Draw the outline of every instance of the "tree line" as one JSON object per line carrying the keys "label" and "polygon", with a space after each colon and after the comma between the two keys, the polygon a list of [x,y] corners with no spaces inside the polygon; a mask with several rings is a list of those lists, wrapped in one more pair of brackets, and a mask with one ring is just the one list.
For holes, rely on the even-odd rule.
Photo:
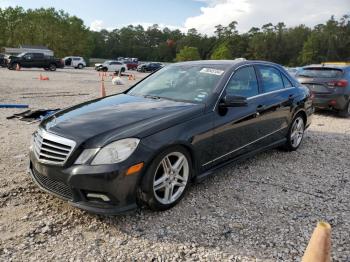
{"label": "tree line", "polygon": [[54,51],[56,56],[79,55],[88,58],[101,58],[136,57],[141,60],[154,61],[165,61],[169,62],[199,59],[230,59],[241,57],[252,59],[266,60],[290,66],[302,65],[327,61],[350,61],[350,15],[345,15],[338,20],[332,17],[323,24],[319,24],[312,28],[302,25],[287,28],[283,22],[275,24],[269,23],[259,27],[252,27],[248,32],[239,33],[237,29],[237,22],[233,21],[227,26],[217,25],[214,36],[201,35],[196,29],[190,29],[187,33],[167,28],[161,28],[156,24],[145,29],[140,25],[135,26],[131,25],[110,31],[102,30],[98,32],[92,31],[84,25],[83,20],[75,16],[70,15],[62,10],[58,11],[53,8],[30,9],[26,10],[20,7],[0,9],[0,47],[16,47],[21,44],[45,45]]}

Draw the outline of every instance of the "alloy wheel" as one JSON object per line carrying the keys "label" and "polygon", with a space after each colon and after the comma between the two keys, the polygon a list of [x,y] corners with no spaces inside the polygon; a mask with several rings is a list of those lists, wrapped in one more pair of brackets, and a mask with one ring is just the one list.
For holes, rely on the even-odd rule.
{"label": "alloy wheel", "polygon": [[302,117],[297,117],[294,122],[291,131],[291,135],[290,140],[293,147],[295,148],[299,146],[302,140],[304,133],[304,127],[305,129],[304,121]]}
{"label": "alloy wheel", "polygon": [[189,165],[188,161],[186,157],[183,153],[179,152],[173,152],[166,155],[159,164],[156,171],[153,181],[153,189],[155,197],[159,202],[166,205],[174,203],[178,199],[180,198],[186,187],[189,179]]}

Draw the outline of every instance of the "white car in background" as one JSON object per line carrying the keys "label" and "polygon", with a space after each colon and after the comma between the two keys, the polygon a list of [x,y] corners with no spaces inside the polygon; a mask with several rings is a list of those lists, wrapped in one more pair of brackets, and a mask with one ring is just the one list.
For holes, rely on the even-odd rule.
{"label": "white car in background", "polygon": [[98,65],[94,68],[98,71],[102,71],[105,72],[109,71],[114,72],[121,72],[121,73],[126,71],[127,69],[127,65],[122,62],[114,60],[108,60],[110,61],[105,61],[103,64],[99,65]]}
{"label": "white car in background", "polygon": [[68,57],[64,57],[63,59],[65,68],[66,67],[72,67],[76,68],[81,69],[85,67],[86,67],[86,63],[84,59],[84,58],[76,56],[70,56]]}

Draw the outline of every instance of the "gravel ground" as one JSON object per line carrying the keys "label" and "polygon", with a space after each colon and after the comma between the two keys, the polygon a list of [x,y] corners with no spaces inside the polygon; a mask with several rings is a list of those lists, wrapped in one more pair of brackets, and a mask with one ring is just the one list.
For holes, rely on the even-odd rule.
{"label": "gravel ground", "polygon": [[[91,214],[72,207],[65,202],[39,190],[26,173],[30,135],[37,128],[37,124],[29,124],[16,120],[5,120],[7,116],[24,110],[18,109],[0,109],[0,228],[0,261],[114,261],[133,260],[162,261],[197,260],[220,261],[295,261],[300,260],[314,227],[319,220],[325,220],[332,224],[332,256],[334,261],[350,261],[350,152],[350,119],[339,118],[331,113],[316,113],[300,150],[290,153],[272,150],[228,168],[220,170],[217,174],[192,187],[185,198],[173,209],[159,213],[145,209],[114,217],[107,217]],[[10,71],[0,68],[0,103],[27,103],[33,108],[61,108],[94,98],[99,97],[99,84],[97,74],[92,69],[76,70],[59,70],[55,72],[45,72],[40,70]],[[107,94],[119,93],[122,89],[106,81]],[[50,81],[41,81],[37,79],[40,73],[49,77]],[[141,79],[145,74],[136,74],[137,80]],[[126,80],[127,86],[135,82]]]}

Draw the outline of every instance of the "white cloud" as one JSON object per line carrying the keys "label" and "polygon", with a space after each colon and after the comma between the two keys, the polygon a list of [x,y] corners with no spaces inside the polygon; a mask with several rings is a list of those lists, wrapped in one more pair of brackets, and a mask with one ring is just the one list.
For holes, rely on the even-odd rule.
{"label": "white cloud", "polygon": [[252,26],[260,27],[265,24],[270,22],[274,24],[279,22],[283,22],[288,26],[293,26],[301,24],[305,24],[308,26],[313,26],[319,23],[323,23],[330,18],[331,14],[339,18],[346,13],[350,14],[350,5],[349,0],[294,0],[292,1],[270,0],[195,0],[206,3],[207,7],[202,7],[200,15],[187,18],[184,24],[185,29],[195,28],[202,33],[211,35],[215,30],[215,26],[219,24],[226,26],[233,21],[238,21],[238,30],[241,32],[247,32]]}
{"label": "white cloud", "polygon": [[92,21],[90,25],[90,29],[93,31],[99,31],[105,28],[105,25],[103,21],[101,20],[96,20]]}

